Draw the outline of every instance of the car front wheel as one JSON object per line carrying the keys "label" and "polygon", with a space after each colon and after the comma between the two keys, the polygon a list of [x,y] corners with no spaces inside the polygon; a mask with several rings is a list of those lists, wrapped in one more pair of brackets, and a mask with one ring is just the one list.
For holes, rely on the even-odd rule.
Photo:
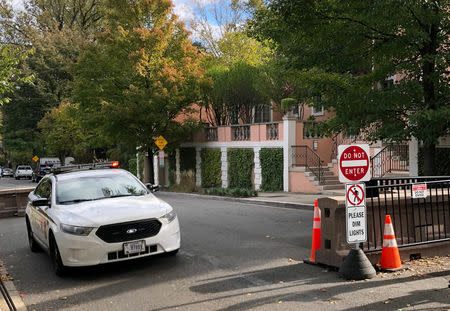
{"label": "car front wheel", "polygon": [[50,253],[52,261],[53,267],[53,269],[56,275],[60,276],[64,276],[67,271],[67,267],[63,264],[57,244],[55,239],[53,235],[51,235],[50,238]]}

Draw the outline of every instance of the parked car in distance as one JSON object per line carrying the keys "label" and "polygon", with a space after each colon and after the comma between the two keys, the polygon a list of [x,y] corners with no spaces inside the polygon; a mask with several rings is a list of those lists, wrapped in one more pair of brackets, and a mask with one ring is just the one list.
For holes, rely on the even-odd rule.
{"label": "parked car in distance", "polygon": [[14,173],[12,169],[8,168],[3,168],[1,175],[3,177],[13,177],[14,175]]}
{"label": "parked car in distance", "polygon": [[19,165],[17,167],[14,175],[15,179],[26,178],[31,179],[32,177],[33,172],[31,166],[27,165]]}
{"label": "parked car in distance", "polygon": [[33,171],[31,180],[33,181],[31,182],[39,182],[43,177],[51,172],[51,166],[47,166],[39,165],[38,166],[35,171]]}

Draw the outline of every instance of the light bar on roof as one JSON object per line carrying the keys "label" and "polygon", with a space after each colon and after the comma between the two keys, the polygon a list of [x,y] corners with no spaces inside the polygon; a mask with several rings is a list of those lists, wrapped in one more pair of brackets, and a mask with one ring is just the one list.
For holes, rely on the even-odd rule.
{"label": "light bar on roof", "polygon": [[53,167],[51,171],[54,173],[59,173],[72,171],[81,170],[88,170],[98,168],[118,168],[119,166],[119,162],[117,161],[113,161],[111,162],[102,162],[94,163],[78,164],[74,164],[63,166],[57,167]]}

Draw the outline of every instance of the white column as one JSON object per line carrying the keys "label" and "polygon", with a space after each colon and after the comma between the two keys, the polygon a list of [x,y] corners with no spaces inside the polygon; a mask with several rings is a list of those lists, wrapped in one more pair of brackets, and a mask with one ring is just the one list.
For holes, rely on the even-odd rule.
{"label": "white column", "polygon": [[196,147],[196,184],[199,188],[201,185],[201,149],[200,147]]}
{"label": "white column", "polygon": [[154,156],[153,154],[153,159],[154,177],[154,184],[159,185],[159,169],[158,156],[156,153]]}
{"label": "white column", "polygon": [[136,163],[137,177],[140,181],[141,179],[141,175],[139,163],[139,152],[137,147],[136,150],[136,160],[137,162]]}
{"label": "white column", "polygon": [[413,176],[414,177],[419,175],[418,166],[418,155],[419,145],[417,140],[415,137],[411,137],[410,141],[409,142],[409,176]]}
{"label": "white column", "polygon": [[285,192],[289,192],[289,169],[292,165],[292,157],[291,146],[295,145],[296,123],[296,117],[292,116],[284,116],[283,119],[283,178],[283,189]]}
{"label": "white column", "polygon": [[225,147],[221,147],[221,164],[222,162],[221,170],[222,174],[221,175],[222,184],[222,188],[228,188],[228,167],[227,152],[227,148]]}
{"label": "white column", "polygon": [[261,170],[260,161],[260,152],[261,148],[259,147],[255,147],[254,150],[254,182],[255,190],[260,190],[260,189],[262,182]]}
{"label": "white column", "polygon": [[181,180],[180,171],[180,152],[179,148],[176,148],[175,152],[176,152],[175,156],[176,172],[176,184],[179,185]]}

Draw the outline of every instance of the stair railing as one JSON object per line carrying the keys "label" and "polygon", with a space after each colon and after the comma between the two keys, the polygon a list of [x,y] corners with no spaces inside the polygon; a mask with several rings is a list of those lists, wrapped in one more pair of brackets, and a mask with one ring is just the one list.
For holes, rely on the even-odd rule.
{"label": "stair railing", "polygon": [[389,144],[382,149],[376,154],[371,158],[371,163],[372,177],[383,177],[384,175],[393,171],[409,171],[409,154],[408,145],[402,144]]}
{"label": "stair railing", "polygon": [[320,184],[324,184],[324,169],[323,164],[324,162],[319,155],[312,149],[309,146],[303,145],[299,146],[292,146],[292,166],[295,167],[297,166],[304,167],[314,174],[317,178]]}

